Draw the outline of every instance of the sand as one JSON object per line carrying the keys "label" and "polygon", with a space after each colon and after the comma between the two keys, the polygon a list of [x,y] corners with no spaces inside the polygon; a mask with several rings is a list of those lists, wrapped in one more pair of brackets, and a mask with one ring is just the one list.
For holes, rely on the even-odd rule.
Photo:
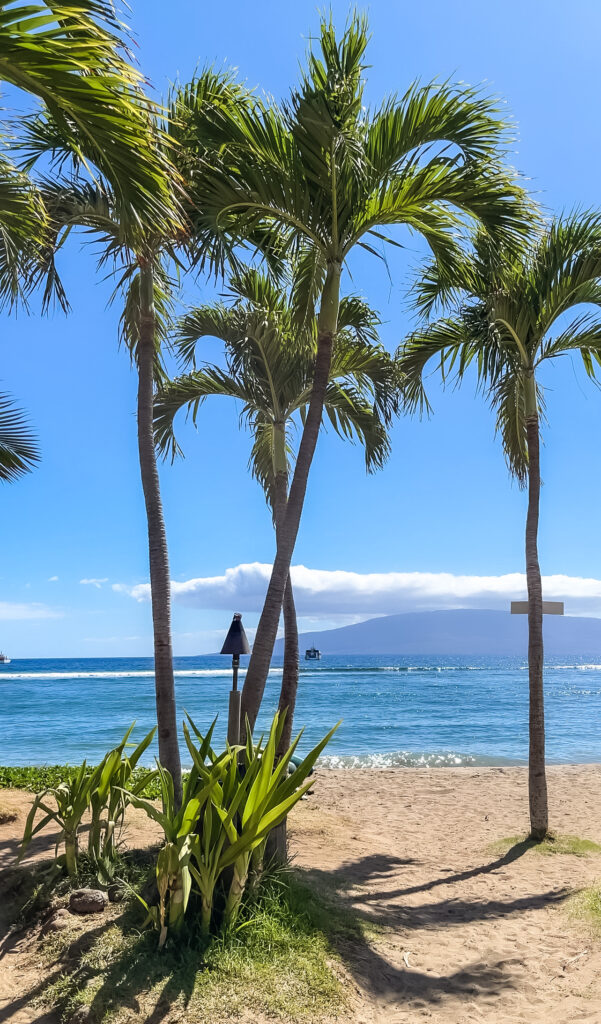
{"label": "sand", "polygon": [[[587,925],[570,914],[571,894],[601,879],[601,856],[542,855],[519,848],[505,855],[490,851],[495,841],[527,830],[527,780],[524,768],[444,769],[320,771],[312,795],[295,810],[289,833],[294,862],[337,893],[341,902],[380,927],[369,929],[363,943],[339,947],[352,1007],[343,1017],[348,1024],[410,1024],[424,1020],[436,1024],[601,1023],[601,938],[595,938]],[[601,766],[561,766],[548,769],[552,826],[559,832],[601,841]],[[54,1017],[27,1007],[26,990],[31,979],[31,954],[15,946],[0,962],[0,1020],[18,1024],[53,1024]],[[19,821],[0,826],[0,867],[10,865],[29,800],[24,793],[0,792],[0,802],[18,809]],[[155,838],[145,819],[133,818],[128,839],[133,846]],[[40,857],[49,846],[42,839],[32,854]]]}

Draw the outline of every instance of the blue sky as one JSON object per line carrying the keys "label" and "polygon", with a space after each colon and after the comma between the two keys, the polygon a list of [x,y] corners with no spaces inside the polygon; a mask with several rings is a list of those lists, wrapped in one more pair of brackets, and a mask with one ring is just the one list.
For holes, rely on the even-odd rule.
{"label": "blue sky", "polygon": [[[70,315],[4,317],[0,339],[0,381],[27,407],[42,441],[43,462],[33,475],[0,491],[0,645],[17,657],[151,654],[150,610],[142,591],[130,591],[147,580],[145,525],[136,454],[134,376],[116,340],[117,309],[106,309],[111,285],[98,281],[92,256],[74,242],[62,256],[62,269],[73,309]],[[525,498],[509,480],[489,411],[469,388],[443,393],[434,380],[430,387],[436,413],[429,422],[402,420],[393,429],[393,456],[383,473],[366,478],[361,453],[327,433],[320,441],[294,562],[315,571],[302,579],[301,625],[328,626],[370,614],[458,603],[504,607],[516,580],[497,584],[472,579],[522,571]],[[513,161],[549,209],[598,205],[601,150],[597,75],[601,9],[596,2],[504,3],[501,18],[497,6],[464,0],[412,4],[375,0],[367,9],[372,33],[367,99],[376,103],[388,92],[404,90],[413,79],[448,78],[482,84],[505,98],[518,132]],[[182,655],[214,650],[238,602],[250,627],[255,622],[265,569],[241,570],[221,580],[227,570],[250,564],[268,565],[273,555],[272,529],[261,493],[246,472],[249,444],[232,403],[216,399],[201,412],[198,433],[182,425],[180,435],[187,460],[161,470],[173,579],[181,586],[174,605],[175,650]],[[140,63],[160,93],[177,75],[183,80],[206,61],[236,66],[249,83],[279,97],[286,92],[319,19],[313,2],[232,1],[216,4],[171,0],[168,18],[160,0],[133,0],[131,21],[138,38]],[[541,558],[544,574],[601,579],[601,549],[597,542],[601,484],[599,445],[601,397],[567,358],[546,373],[549,425],[544,432]],[[345,287],[365,295],[382,313],[382,341],[393,350],[411,325],[408,291],[421,248],[407,237],[407,252],[391,256],[391,278],[376,259],[357,260]],[[576,580],[548,585],[566,596],[568,612],[601,614],[601,587]],[[199,302],[211,292],[200,282],[185,282],[183,301]],[[338,25],[345,23],[347,3],[331,5]],[[390,573],[452,574],[448,577],[386,577]],[[218,357],[217,343],[206,343],[207,358]],[[358,574],[334,579],[332,571]]]}

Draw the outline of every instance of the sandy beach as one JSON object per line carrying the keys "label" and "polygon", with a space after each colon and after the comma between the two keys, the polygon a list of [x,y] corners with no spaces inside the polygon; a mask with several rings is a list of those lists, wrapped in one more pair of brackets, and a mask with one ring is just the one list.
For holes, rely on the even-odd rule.
{"label": "sandy beach", "polygon": [[[570,914],[570,896],[601,878],[601,856],[544,855],[515,846],[508,854],[491,848],[496,841],[525,832],[527,821],[527,776],[524,768],[319,771],[313,794],[294,812],[289,833],[294,863],[376,927],[367,929],[365,941],[338,948],[351,1008],[343,1016],[354,1024],[405,1024],[422,1020],[439,1024],[540,1024],[549,1020],[597,1024],[601,1019],[601,940],[592,935],[589,926]],[[601,842],[601,765],[550,767],[549,776],[551,818],[555,831]],[[55,1018],[29,1005],[26,991],[37,979],[36,953],[30,944],[16,944],[4,955],[0,975],[0,1020],[18,1024],[51,1023]],[[2,804],[19,812],[17,821],[0,826],[0,867],[11,866],[31,796],[22,792],[2,791]],[[132,816],[127,843],[139,846],[156,838],[144,817]],[[37,842],[32,856],[45,856],[52,844],[52,833]]]}

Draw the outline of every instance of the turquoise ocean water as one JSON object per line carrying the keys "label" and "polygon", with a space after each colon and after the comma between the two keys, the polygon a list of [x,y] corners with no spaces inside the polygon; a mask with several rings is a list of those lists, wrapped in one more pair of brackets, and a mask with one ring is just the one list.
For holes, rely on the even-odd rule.
{"label": "turquoise ocean water", "polygon": [[[358,657],[324,655],[320,663],[302,663],[295,725],[306,727],[301,749],[306,749],[339,719],[343,721],[325,760],[330,766],[445,765],[523,763],[527,755],[527,668],[522,660],[490,658],[370,656]],[[138,739],[154,722],[154,683],[151,659],[54,659],[50,660],[14,660],[8,665],[0,665],[0,764],[96,762],[117,740],[135,718]],[[550,763],[601,762],[601,664],[585,657],[552,660],[546,667],[547,750]],[[228,658],[215,656],[176,659],[176,684],[180,719],[186,709],[202,729],[219,713],[218,742],[225,734],[231,673]],[[276,661],[270,673],[260,724],[265,725],[277,704],[282,665]]]}

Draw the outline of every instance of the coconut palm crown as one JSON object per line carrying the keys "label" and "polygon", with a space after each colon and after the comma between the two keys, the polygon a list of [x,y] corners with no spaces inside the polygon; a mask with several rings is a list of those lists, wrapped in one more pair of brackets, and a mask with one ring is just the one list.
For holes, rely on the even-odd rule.
{"label": "coconut palm crown", "polygon": [[[206,363],[162,386],[155,401],[155,434],[160,451],[173,457],[180,453],[172,424],[178,411],[187,406],[196,424],[199,407],[209,395],[225,395],[242,401],[242,413],[254,437],[249,466],[254,477],[261,483],[270,506],[275,510],[278,473],[289,474],[296,414],[303,420],[310,398],[317,334],[315,321],[299,330],[295,322],[295,296],[269,276],[252,268],[229,278],[229,304],[221,302],[193,309],[180,318],[176,326],[176,345],[185,365],[196,365],[197,342],[206,337],[217,337],[225,343],[226,369]],[[362,443],[369,473],[384,465],[389,453],[389,441],[386,428],[398,406],[399,392],[395,364],[378,341],[379,318],[361,298],[352,295],[341,300],[338,329],[326,398],[325,413],[333,429],[342,437]]]}
{"label": "coconut palm crown", "polygon": [[[210,335],[225,342],[226,368],[205,364],[163,386],[155,403],[155,427],[157,442],[163,453],[175,456],[179,450],[174,433],[174,418],[179,410],[186,406],[196,423],[199,407],[212,394],[238,399],[253,438],[250,465],[253,476],[260,481],[272,512],[277,537],[286,516],[289,474],[295,457],[293,432],[299,419],[302,423],[310,399],[317,334],[315,321],[299,331],[295,324],[295,293],[252,268],[229,279],[230,302],[195,308],[178,321],[178,346],[185,363],[194,363],[198,340]],[[397,373],[393,359],[377,342],[378,317],[360,298],[350,296],[341,301],[339,324],[325,400],[325,413],[336,432],[345,439],[358,441],[364,446],[366,466],[370,473],[383,464],[389,454],[388,425],[398,403]],[[289,745],[298,683],[298,632],[292,584],[289,573],[282,604],[284,619],[284,659],[279,708],[287,713],[279,748],[282,752]]]}
{"label": "coconut palm crown", "polygon": [[405,398],[410,408],[426,404],[422,375],[431,359],[435,359],[444,376],[453,376],[461,382],[471,366],[475,371],[477,383],[492,405],[510,471],[522,486],[528,484],[528,510],[526,528],[526,572],[528,597],[530,710],[530,744],[529,775],[531,835],[540,840],[548,831],[544,725],[542,591],[537,541],[540,491],[540,423],[544,415],[544,395],[538,376],[542,365],[568,354],[579,354],[587,375],[595,381],[601,362],[601,214],[597,212],[562,216],[538,233],[520,250],[502,251],[483,233],[476,238],[474,249],[451,279],[434,264],[426,268],[418,290],[418,304],[427,312],[440,303],[448,308],[448,314],[418,330],[398,349],[399,370],[404,374]]}

